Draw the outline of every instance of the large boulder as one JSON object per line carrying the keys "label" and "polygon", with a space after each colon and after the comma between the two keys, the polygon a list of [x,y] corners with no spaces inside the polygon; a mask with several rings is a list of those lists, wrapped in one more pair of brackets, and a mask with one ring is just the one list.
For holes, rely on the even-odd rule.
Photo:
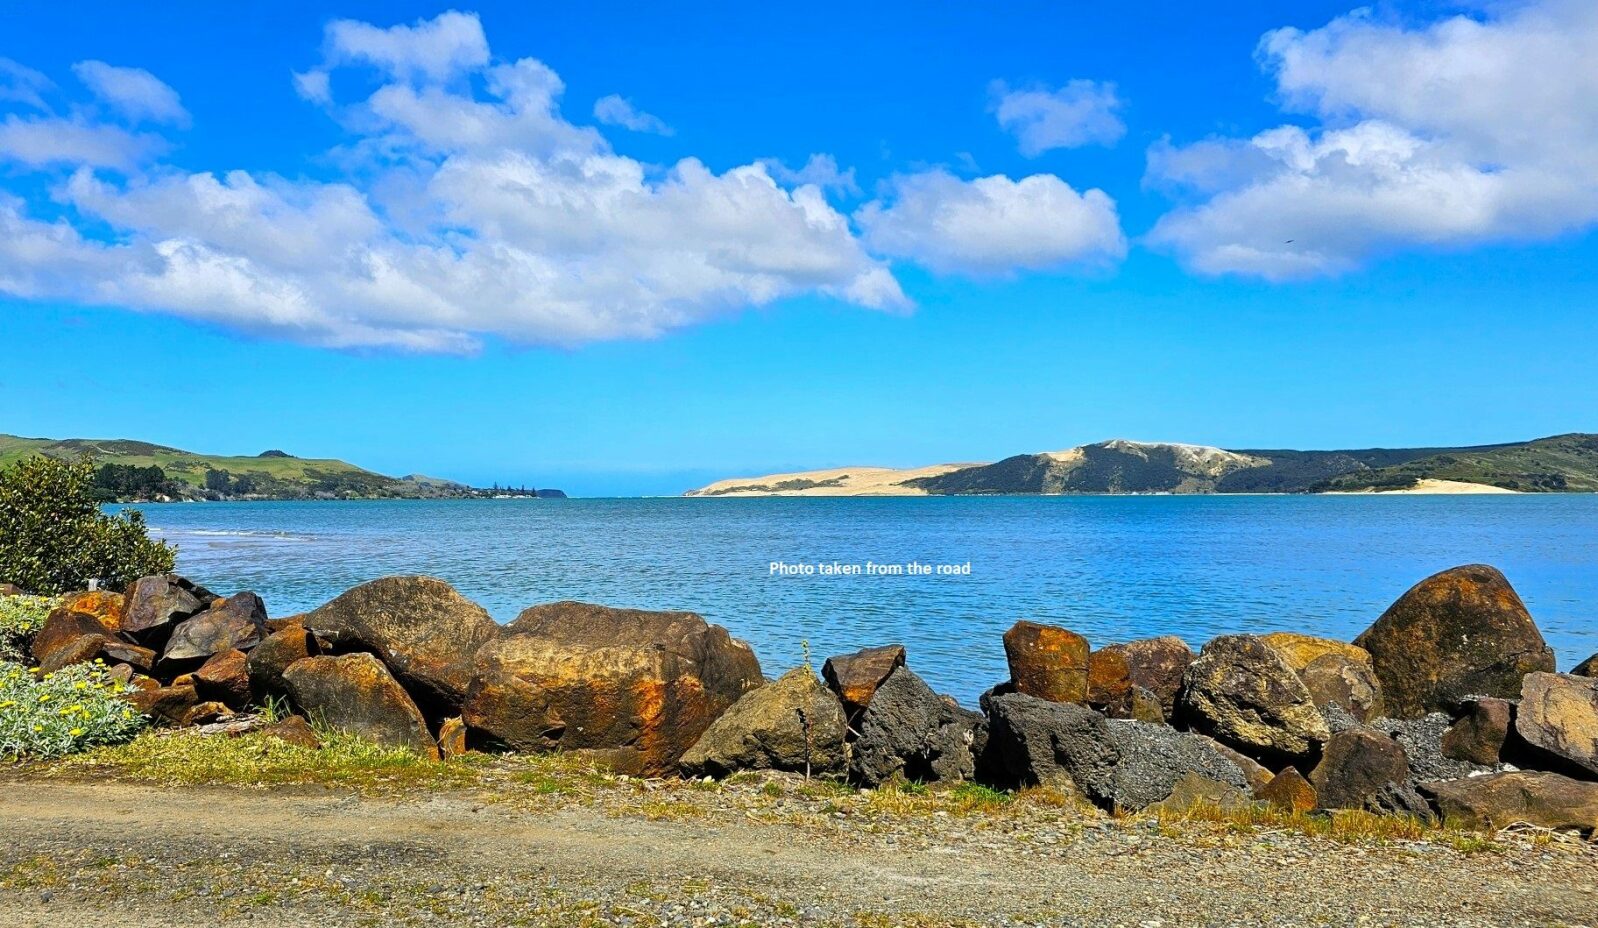
{"label": "large boulder", "polygon": [[793,669],[775,681],[746,693],[715,721],[680,761],[681,772],[690,776],[723,776],[741,770],[778,770],[823,775],[841,775],[847,771],[848,757],[845,745],[847,726],[842,703],[815,675],[808,666]]}
{"label": "large boulder", "polygon": [[189,711],[199,702],[193,685],[156,686],[140,682],[123,691],[122,696],[140,712],[151,717],[156,722],[169,725],[182,725]]}
{"label": "large boulder", "polygon": [[183,621],[173,629],[161,656],[163,663],[180,666],[195,666],[217,653],[231,649],[250,650],[265,637],[266,610],[259,596],[250,592],[241,592],[225,599],[216,599],[208,609]]}
{"label": "large boulder", "polygon": [[850,654],[832,656],[825,661],[822,673],[824,679],[838,697],[851,717],[863,711],[879,687],[895,669],[905,665],[906,657],[904,646],[895,644],[884,646],[866,648]]}
{"label": "large boulder", "polygon": [[1327,724],[1305,685],[1279,652],[1252,635],[1230,635],[1212,639],[1186,671],[1181,710],[1190,726],[1252,756],[1292,761],[1310,757],[1330,735]]}
{"label": "large boulder", "polygon": [[1288,766],[1275,775],[1269,782],[1255,791],[1256,798],[1282,811],[1300,813],[1313,811],[1321,805],[1313,785],[1292,766]]}
{"label": "large boulder", "polygon": [[1594,654],[1572,668],[1571,674],[1577,676],[1581,676],[1593,678],[1598,678],[1598,654]]}
{"label": "large boulder", "polygon": [[169,573],[141,578],[133,583],[126,592],[126,607],[121,628],[157,648],[163,642],[173,625],[207,609],[218,597],[184,578]]}
{"label": "large boulder", "polygon": [[1366,809],[1374,803],[1383,788],[1389,784],[1407,786],[1410,776],[1409,763],[1403,747],[1391,737],[1372,729],[1358,728],[1333,735],[1324,747],[1321,760],[1308,777],[1315,790],[1321,807],[1329,809]]}
{"label": "large boulder", "polygon": [[445,581],[423,576],[393,576],[359,585],[301,617],[301,624],[330,642],[337,651],[366,651],[377,655],[427,712],[439,718],[458,714],[472,679],[474,658],[479,647],[499,635],[500,628],[483,608],[462,596]]}
{"label": "large boulder", "polygon": [[940,696],[906,666],[895,669],[877,690],[859,721],[859,736],[852,746],[850,773],[860,784],[873,787],[897,778],[919,782],[957,782],[971,779],[976,773],[976,743],[985,721],[981,714],[962,709],[945,697]]}
{"label": "large boulder", "polygon": [[212,655],[193,675],[197,696],[202,701],[219,702],[233,710],[240,710],[248,704],[251,694],[246,654],[236,649],[229,649]]}
{"label": "large boulder", "polygon": [[1335,640],[1287,632],[1276,632],[1260,636],[1260,640],[1277,651],[1304,682],[1317,706],[1324,711],[1334,705],[1341,707],[1360,723],[1379,717],[1383,711],[1380,683],[1375,675],[1369,653],[1358,646]]}
{"label": "large boulder", "polygon": [[437,759],[440,754],[422,715],[409,695],[379,660],[369,654],[358,653],[338,656],[315,656],[298,661],[286,670],[283,677],[291,699],[306,715],[330,727],[351,733],[383,746],[409,749],[426,757]]}
{"label": "large boulder", "polygon": [[1172,717],[1187,667],[1196,659],[1191,649],[1179,636],[1163,636],[1107,646],[1094,654],[1117,654],[1125,658],[1128,679],[1133,685],[1132,698],[1135,706],[1140,688],[1156,698],[1166,718]]}
{"label": "large boulder", "polygon": [[286,695],[287,689],[282,675],[294,662],[322,653],[318,643],[305,627],[299,624],[287,624],[270,633],[248,653],[247,670],[252,692],[256,698],[261,699]]}
{"label": "large boulder", "polygon": [[491,739],[518,750],[582,750],[620,772],[655,775],[668,773],[718,716],[750,690],[763,684],[758,661],[750,647],[694,613],[642,611],[571,602],[534,606],[476,652],[473,677],[461,713],[467,725]]}
{"label": "large boulder", "polygon": [[1242,771],[1200,736],[1178,732],[1164,725],[1127,720],[1112,721],[1085,706],[1047,701],[1022,694],[1004,694],[990,699],[989,751],[1008,778],[1017,784],[1071,785],[1098,805],[1134,812],[1167,799],[1185,775],[1193,773],[1244,792],[1250,788]]}
{"label": "large boulder", "polygon": [[1499,763],[1503,749],[1514,722],[1514,705],[1507,700],[1489,697],[1471,700],[1464,708],[1464,714],[1452,723],[1444,733],[1439,743],[1444,758],[1491,767]]}
{"label": "large boulder", "polygon": [[[81,660],[92,659],[113,631],[93,614],[58,607],[51,612],[31,641],[31,653],[37,665],[53,665],[52,670],[77,661],[64,658],[64,652],[78,653],[89,647],[88,657]],[[88,639],[98,639],[92,643]]]}
{"label": "large boulder", "polygon": [[123,621],[126,610],[126,599],[122,594],[100,590],[95,590],[66,594],[57,605],[58,610],[91,615],[106,629],[107,633],[114,634],[123,630]]}
{"label": "large boulder", "polygon": [[1420,790],[1433,798],[1445,822],[1466,827],[1499,828],[1522,822],[1545,828],[1562,829],[1569,828],[1591,833],[1598,825],[1598,783],[1583,781],[1548,772],[1513,771],[1482,776],[1422,783]]}
{"label": "large boulder", "polygon": [[1054,702],[1082,703],[1087,699],[1090,646],[1085,638],[1064,628],[1022,620],[1014,624],[1003,636],[1003,643],[1015,691]]}
{"label": "large boulder", "polygon": [[1515,732],[1533,748],[1580,772],[1585,777],[1598,777],[1598,678],[1539,672],[1525,676],[1519,707],[1515,717]]}
{"label": "large boulder", "polygon": [[1444,571],[1419,582],[1395,602],[1354,642],[1369,652],[1382,689],[1386,713],[1394,718],[1416,718],[1435,711],[1454,712],[1468,696],[1517,697],[1526,673],[1555,670],[1554,657],[1518,595],[1499,571],[1487,565],[1469,565]]}

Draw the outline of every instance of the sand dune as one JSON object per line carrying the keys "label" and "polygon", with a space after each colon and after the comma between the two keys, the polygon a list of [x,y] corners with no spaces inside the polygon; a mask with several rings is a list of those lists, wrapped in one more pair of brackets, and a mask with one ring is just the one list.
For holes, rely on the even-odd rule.
{"label": "sand dune", "polygon": [[1362,493],[1382,493],[1427,495],[1512,494],[1518,491],[1485,484],[1430,478],[1423,478],[1412,487],[1395,490],[1372,490],[1352,491]]}
{"label": "sand dune", "polygon": [[846,467],[722,480],[689,492],[688,496],[899,496],[926,495],[922,489],[903,485],[903,481],[918,478],[936,476],[979,464],[953,463],[906,469],[875,467]]}

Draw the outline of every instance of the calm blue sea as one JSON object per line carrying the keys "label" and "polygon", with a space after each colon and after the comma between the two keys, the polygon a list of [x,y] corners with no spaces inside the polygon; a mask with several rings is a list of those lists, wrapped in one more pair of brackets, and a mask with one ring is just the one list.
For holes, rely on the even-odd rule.
{"label": "calm blue sea", "polygon": [[[1566,668],[1598,650],[1598,495],[1467,497],[1309,497],[1279,496],[839,499],[620,499],[168,504],[142,507],[155,531],[179,547],[179,570],[218,591],[255,590],[276,616],[309,609],[358,583],[388,574],[422,573],[444,578],[505,622],[530,604],[568,598],[625,606],[697,611],[753,644],[768,675],[800,663],[807,642],[815,658],[879,643],[904,642],[913,669],[968,705],[988,686],[1006,676],[1000,634],[1019,617],[1060,623],[1100,644],[1165,633],[1180,634],[1196,647],[1219,633],[1287,629],[1350,639],[1414,582],[1437,570],[1468,562],[1491,562],[1510,576]],[[772,576],[773,561],[795,564],[971,565],[969,574],[809,574]]]}

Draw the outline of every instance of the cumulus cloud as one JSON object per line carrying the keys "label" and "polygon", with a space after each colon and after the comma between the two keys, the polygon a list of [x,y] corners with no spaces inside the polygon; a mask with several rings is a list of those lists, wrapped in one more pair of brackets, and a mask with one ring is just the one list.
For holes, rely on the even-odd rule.
{"label": "cumulus cloud", "polygon": [[86,60],[73,65],[73,71],[83,83],[102,102],[131,119],[180,125],[186,125],[190,119],[176,91],[149,72],[138,68],[113,66],[97,60]]}
{"label": "cumulus cloud", "polygon": [[632,102],[618,95],[613,94],[600,98],[593,106],[593,116],[602,124],[622,127],[631,131],[668,136],[674,135],[674,130],[658,117],[636,109]]}
{"label": "cumulus cloud", "polygon": [[942,169],[895,177],[888,197],[868,203],[854,215],[869,245],[879,253],[912,260],[939,272],[984,275],[1002,274],[1015,269],[1045,270],[1076,264],[1104,263],[1124,256],[1126,246],[1114,201],[1100,189],[1079,193],[1055,175],[1039,174],[1015,180],[1001,174],[965,181]]}
{"label": "cumulus cloud", "polygon": [[1085,80],[1073,80],[1058,89],[1050,90],[1045,88],[1011,89],[1003,80],[990,84],[991,108],[1002,128],[1016,137],[1020,152],[1027,157],[1036,157],[1054,149],[1082,147],[1088,145],[1114,145],[1125,133],[1126,127],[1117,114],[1122,105],[1114,84]]}
{"label": "cumulus cloud", "polygon": [[[868,253],[848,222],[815,185],[783,186],[759,163],[717,172],[690,157],[662,170],[617,153],[595,128],[572,123],[560,113],[561,80],[537,60],[495,61],[473,16],[452,13],[423,23],[386,29],[348,21],[329,25],[322,61],[297,82],[302,95],[319,100],[351,133],[349,180],[322,183],[240,171],[190,173],[159,165],[117,176],[103,170],[132,163],[114,147],[50,132],[16,118],[0,126],[0,152],[26,165],[69,165],[54,186],[52,211],[68,210],[66,220],[44,221],[17,197],[0,200],[0,291],[157,311],[316,345],[466,352],[490,334],[525,343],[570,345],[598,339],[648,336],[797,294],[823,294],[864,307],[889,309],[908,303],[885,261]],[[340,100],[330,75],[354,68],[379,78],[360,98]],[[106,140],[136,138],[122,129],[100,123]]]}
{"label": "cumulus cloud", "polygon": [[1457,16],[1414,28],[1357,12],[1310,31],[1283,29],[1267,34],[1258,46],[1261,62],[1274,75],[1283,106],[1316,119],[1310,126],[1285,125],[1244,139],[1209,139],[1184,147],[1161,143],[1150,152],[1149,180],[1191,197],[1157,223],[1149,239],[1204,273],[1238,273],[1284,279],[1345,271],[1376,255],[1413,246],[1458,247],[1491,241],[1543,238],[1598,222],[1598,71],[1590,66],[1598,52],[1598,7],[1581,0],[1546,0],[1509,8],[1492,17]]}

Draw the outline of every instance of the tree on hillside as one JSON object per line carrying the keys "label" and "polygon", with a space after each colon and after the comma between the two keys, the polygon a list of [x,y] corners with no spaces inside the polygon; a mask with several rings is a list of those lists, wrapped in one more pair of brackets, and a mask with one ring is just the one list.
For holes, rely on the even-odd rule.
{"label": "tree on hillside", "polygon": [[119,590],[140,577],[172,570],[176,552],[165,543],[149,538],[141,512],[128,511],[113,516],[101,512],[95,498],[95,471],[91,460],[66,461],[39,455],[0,470],[0,582],[10,582],[36,594],[53,595],[85,588],[90,579],[99,580],[107,588]]}

